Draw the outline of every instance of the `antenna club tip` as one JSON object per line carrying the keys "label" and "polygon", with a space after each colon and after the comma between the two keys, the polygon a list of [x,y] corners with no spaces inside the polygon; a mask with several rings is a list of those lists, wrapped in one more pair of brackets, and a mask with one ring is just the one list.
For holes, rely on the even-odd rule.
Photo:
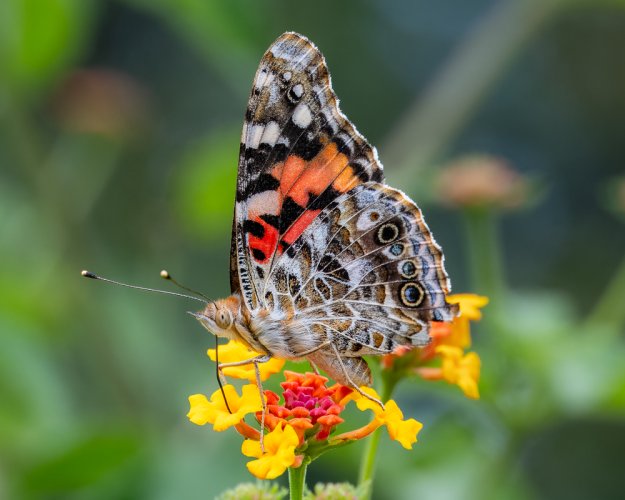
{"label": "antenna club tip", "polygon": [[96,279],[97,277],[96,275],[86,270],[82,270],[81,272],[81,276],[89,278]]}
{"label": "antenna club tip", "polygon": [[164,279],[170,279],[171,277],[167,270],[163,270],[160,272],[160,276]]}

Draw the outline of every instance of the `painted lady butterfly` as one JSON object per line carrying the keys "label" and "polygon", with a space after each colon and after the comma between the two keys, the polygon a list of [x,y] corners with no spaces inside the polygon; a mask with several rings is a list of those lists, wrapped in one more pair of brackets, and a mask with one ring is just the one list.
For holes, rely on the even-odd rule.
{"label": "painted lady butterfly", "polygon": [[383,184],[383,169],[375,150],[340,111],[323,55],[310,41],[297,33],[284,33],[266,51],[255,76],[242,131],[231,247],[231,297],[210,303],[196,316],[205,328],[220,337],[239,340],[265,356],[247,361],[262,362],[272,357],[307,360],[324,371],[337,382],[354,387],[371,384],[371,374],[363,355],[387,355],[399,346],[425,346],[429,341],[429,321],[450,321],[458,311],[445,300],[450,287],[441,248],[436,244],[417,206],[403,193]]}

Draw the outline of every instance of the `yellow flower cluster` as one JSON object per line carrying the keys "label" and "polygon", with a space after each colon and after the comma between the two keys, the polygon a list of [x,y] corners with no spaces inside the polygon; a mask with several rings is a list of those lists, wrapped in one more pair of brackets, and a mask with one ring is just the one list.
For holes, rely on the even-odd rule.
{"label": "yellow flower cluster", "polygon": [[463,351],[471,346],[470,321],[481,321],[482,315],[481,308],[485,307],[489,301],[487,297],[471,294],[458,294],[447,297],[448,303],[458,304],[460,315],[451,322],[451,333],[448,339],[441,342],[436,348],[436,352],[442,356],[442,366],[443,378],[449,383],[458,385],[467,397],[474,399],[479,399],[478,381],[480,376],[481,362],[477,353]]}
{"label": "yellow flower cluster", "polygon": [[[198,425],[212,424],[215,431],[222,431],[232,427],[245,437],[241,451],[245,456],[255,458],[247,464],[248,470],[259,479],[272,479],[282,474],[290,467],[298,467],[302,462],[305,451],[311,444],[330,447],[366,437],[379,427],[385,425],[391,438],[397,441],[406,449],[411,449],[423,425],[413,419],[404,420],[403,414],[393,399],[386,402],[384,410],[376,403],[359,393],[343,386],[325,387],[326,378],[312,373],[302,375],[285,372],[287,379],[283,384],[290,399],[314,397],[314,391],[319,391],[321,406],[316,411],[327,408],[332,395],[334,403],[331,407],[340,412],[348,402],[353,401],[361,411],[372,410],[375,416],[370,423],[360,428],[332,437],[319,437],[322,433],[304,433],[301,429],[312,429],[324,423],[332,427],[343,421],[336,413],[329,413],[326,420],[317,416],[316,424],[312,418],[303,417],[307,410],[299,406],[293,406],[285,401],[284,405],[273,404],[271,409],[275,413],[286,416],[290,414],[293,420],[278,419],[274,428],[264,436],[263,448],[260,447],[260,432],[243,421],[246,416],[253,413],[258,420],[262,407],[259,390],[255,384],[243,385],[240,396],[231,384],[213,393],[209,399],[200,394],[189,396],[190,409],[187,415],[190,421]],[[372,388],[362,387],[363,391],[377,399],[381,398]],[[266,391],[267,396],[272,391]],[[300,378],[293,380],[296,375]]]}

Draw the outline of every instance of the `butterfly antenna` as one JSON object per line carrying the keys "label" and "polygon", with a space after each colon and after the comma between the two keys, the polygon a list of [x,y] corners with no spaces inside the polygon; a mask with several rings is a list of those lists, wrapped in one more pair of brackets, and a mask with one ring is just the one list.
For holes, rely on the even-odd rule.
{"label": "butterfly antenna", "polygon": [[221,378],[221,374],[219,368],[219,362],[218,349],[219,345],[217,336],[215,334],[215,356],[216,374],[219,387],[226,407],[229,413],[231,414],[233,413],[228,403],[226,396]]}
{"label": "butterfly antenna", "polygon": [[211,302],[211,299],[204,294],[198,291],[192,289],[181,284],[171,276],[171,274],[167,270],[163,270],[159,273],[162,278],[171,282],[178,287],[195,295],[204,299],[208,302]]}
{"label": "butterfly antenna", "polygon": [[84,277],[92,279],[106,282],[126,287],[140,290],[145,291],[170,295],[186,298],[194,300],[205,303],[205,301],[197,297],[189,295],[182,294],[174,292],[167,291],[134,285],[132,285],[105,278],[86,270],[82,270],[80,274]]}

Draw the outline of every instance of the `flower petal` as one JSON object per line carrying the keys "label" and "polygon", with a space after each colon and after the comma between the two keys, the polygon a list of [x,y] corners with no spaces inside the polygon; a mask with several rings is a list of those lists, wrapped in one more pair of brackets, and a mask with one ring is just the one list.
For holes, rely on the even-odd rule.
{"label": "flower petal", "polygon": [[262,455],[262,453],[259,441],[251,440],[252,439],[247,439],[243,441],[241,450],[243,455],[249,457],[260,458]]}
{"label": "flower petal", "polygon": [[[253,413],[262,409],[262,404],[260,400],[260,395],[255,385],[248,385],[243,387],[242,394],[240,398],[235,389],[232,385],[227,385],[223,387],[223,392],[219,389],[211,395],[210,401],[203,395],[197,394],[189,397],[190,407],[188,418],[194,423],[198,425],[203,425],[209,423],[213,424],[215,431],[220,432],[238,424],[249,413]],[[226,397],[224,401],[224,394]]]}
{"label": "flower petal", "polygon": [[[356,402],[360,410],[369,409],[374,411],[376,421],[386,426],[392,440],[397,440],[405,449],[411,449],[413,444],[417,441],[417,435],[423,426],[421,423],[413,419],[403,420],[403,413],[394,400],[386,401],[384,411],[378,405],[364,396],[361,396]],[[374,397],[378,397],[376,392],[372,389],[363,387],[362,390],[369,389],[365,391]]]}
{"label": "flower petal", "polygon": [[459,305],[461,317],[476,321],[482,318],[481,308],[485,307],[489,301],[488,297],[472,294],[453,294],[446,297],[448,303]]}
{"label": "flower petal", "polygon": [[[384,413],[384,411],[379,404],[364,396],[358,392],[354,391],[348,398],[354,399],[356,403],[359,410],[364,411],[368,409],[372,410],[377,417]],[[380,400],[380,396],[378,394],[373,388],[364,386],[360,388],[360,389],[367,394],[379,400]]]}
{"label": "flower petal", "polygon": [[202,394],[197,394],[189,396],[190,409],[187,416],[191,422],[197,425],[205,425],[211,418],[213,410],[206,396]]}
{"label": "flower petal", "polygon": [[457,347],[444,345],[436,347],[436,352],[442,355],[442,371],[444,379],[449,383],[458,385],[463,391],[466,396],[473,399],[479,399],[478,381],[480,377],[481,363],[479,356],[475,352],[463,353],[462,349]]}
{"label": "flower petal", "polygon": [[274,479],[283,473],[295,462],[296,458],[294,452],[299,443],[299,439],[294,429],[289,424],[281,424],[265,436],[265,453],[260,453],[260,444],[252,440],[248,445],[246,440],[242,446],[242,452],[247,456],[253,456],[258,459],[251,461],[246,464],[249,471],[255,476],[261,479]]}
{"label": "flower petal", "polygon": [[[221,363],[226,363],[243,361],[252,359],[262,354],[250,349],[242,343],[235,340],[231,340],[226,344],[219,347],[219,359]],[[228,367],[224,368],[223,372],[225,376],[255,382],[256,378],[254,365],[252,363],[242,366]],[[272,358],[267,362],[258,364],[262,382],[272,375],[280,371],[284,365],[286,361],[276,358]],[[216,349],[208,349],[207,353],[211,360],[216,361]]]}
{"label": "flower petal", "polygon": [[407,420],[399,420],[388,422],[387,427],[388,432],[391,439],[398,441],[405,449],[412,449],[412,445],[417,442],[417,435],[424,425],[414,419],[409,419]]}

